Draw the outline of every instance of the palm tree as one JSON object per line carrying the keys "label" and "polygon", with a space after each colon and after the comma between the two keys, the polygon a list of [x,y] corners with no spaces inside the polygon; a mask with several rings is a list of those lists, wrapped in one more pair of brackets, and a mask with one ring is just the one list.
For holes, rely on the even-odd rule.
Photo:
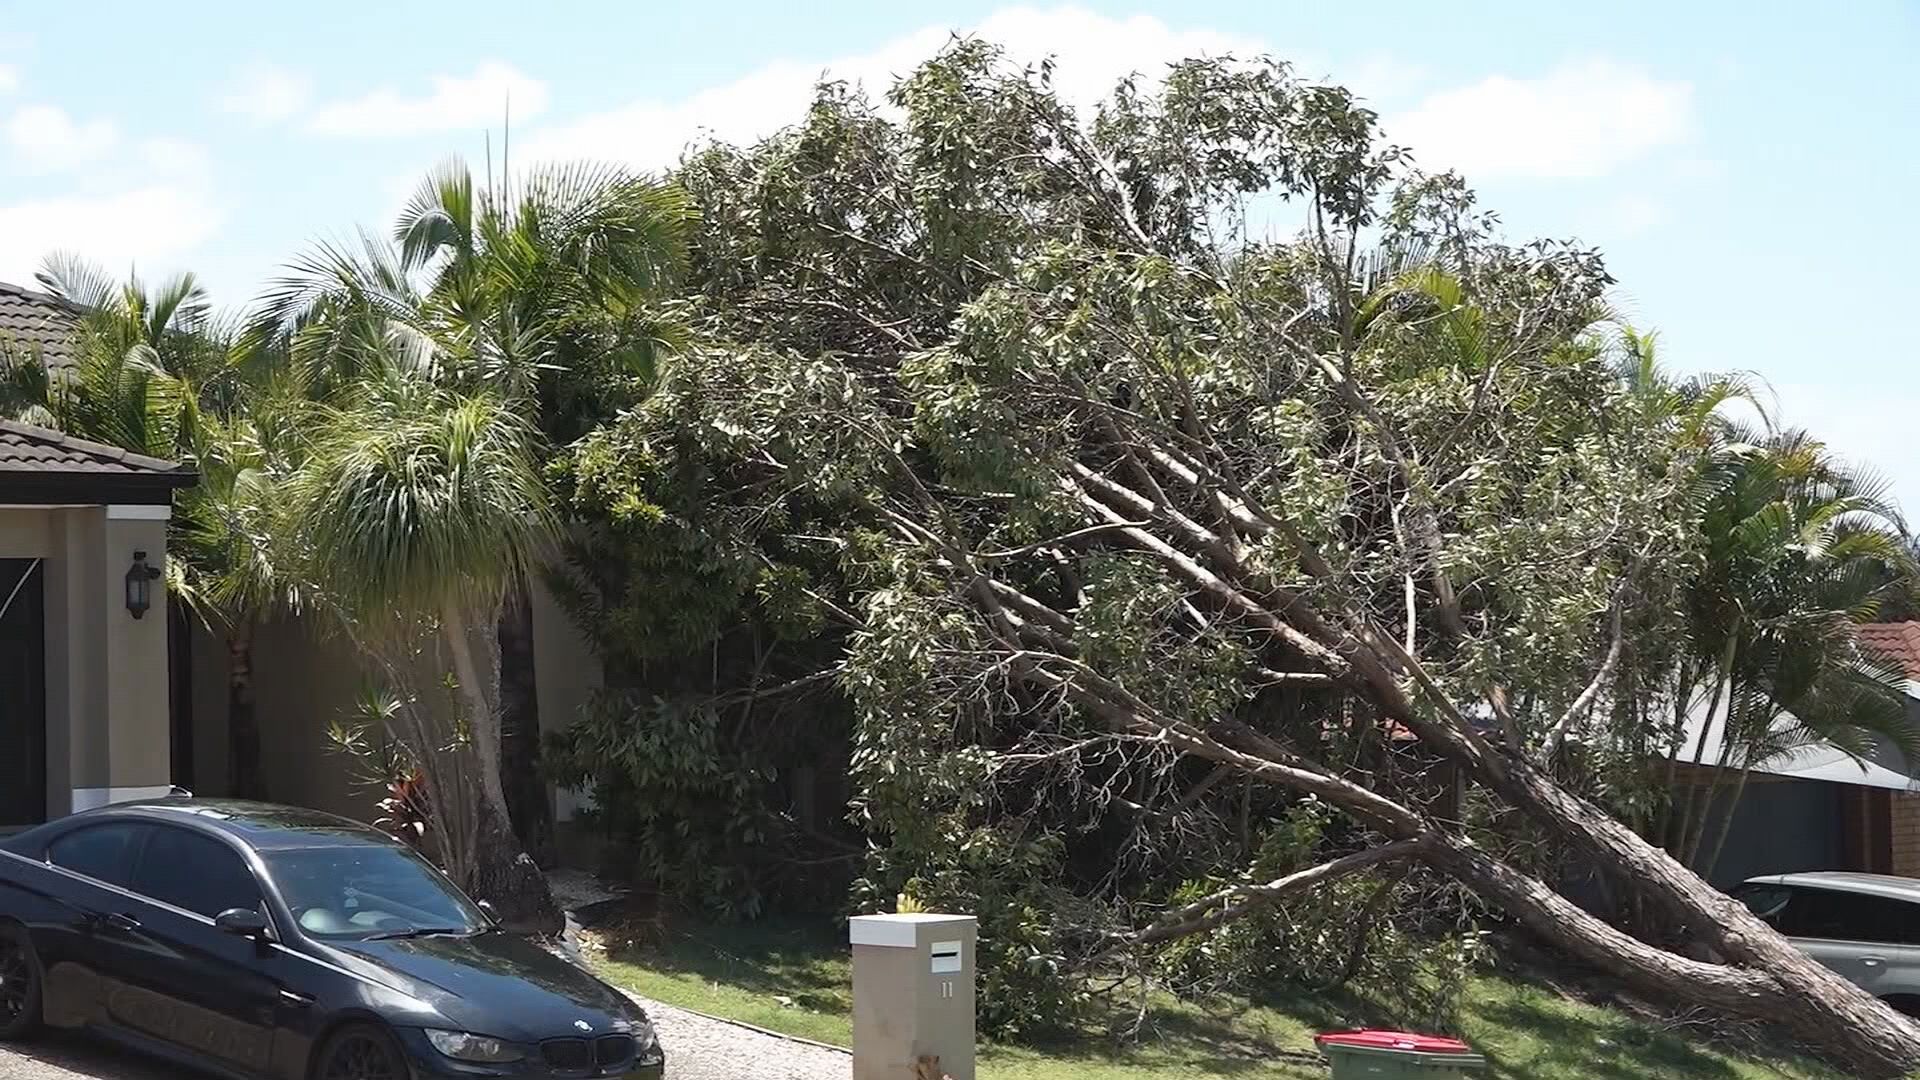
{"label": "palm tree", "polygon": [[37,362],[9,364],[6,407],[9,413],[87,439],[162,458],[178,458],[197,418],[203,394],[222,382],[224,359],[219,344],[210,338],[208,295],[191,273],[172,276],[150,290],[137,275],[116,283],[92,263],[71,255],[56,254],[48,258],[36,278],[50,293],[72,305],[75,312],[75,357],[70,371],[55,374]]}
{"label": "palm tree", "polygon": [[288,486],[299,458],[291,440],[276,440],[275,417],[295,404],[264,393],[252,397],[247,413],[228,417],[203,414],[191,439],[190,454],[200,473],[199,483],[178,497],[171,536],[176,557],[169,562],[169,589],[222,635],[227,653],[228,794],[261,800],[269,795],[261,772],[261,739],[256,715],[252,660],[255,631],[263,618],[276,611],[300,612],[303,594],[297,547],[288,542]]}
{"label": "palm tree", "polygon": [[[680,326],[659,300],[681,270],[691,206],[679,189],[616,169],[580,166],[542,169],[511,185],[480,189],[465,166],[452,162],[429,174],[397,222],[391,248],[364,237],[358,251],[320,248],[266,299],[268,316],[291,330],[299,365],[317,384],[348,383],[382,350],[402,352],[443,386],[490,393],[536,420],[535,452],[544,458],[643,394],[662,351],[678,343]],[[514,564],[497,623],[505,787],[516,835],[542,861],[551,847],[551,811],[537,765],[539,730],[528,562]]]}
{"label": "palm tree", "polygon": [[307,463],[294,484],[294,531],[311,555],[306,569],[316,594],[336,610],[350,637],[397,682],[407,683],[418,626],[430,626],[451,663],[457,719],[451,726],[434,724],[430,710],[406,708],[398,735],[427,774],[442,858],[471,889],[504,905],[514,920],[554,930],[557,917],[550,895],[514,844],[499,763],[499,713],[480,659],[493,644],[493,622],[508,584],[554,536],[554,521],[535,454],[538,433],[502,397],[489,391],[463,392],[443,387],[422,369],[394,364],[360,383],[350,398],[326,408]]}
{"label": "palm tree", "polygon": [[[535,464],[643,390],[659,352],[673,343],[675,322],[662,316],[657,294],[676,274],[683,256],[688,201],[675,189],[614,169],[564,168],[537,171],[514,188],[477,189],[465,167],[452,164],[430,175],[396,226],[392,247],[363,236],[357,248],[322,246],[301,260],[263,299],[263,318],[290,347],[292,366],[315,395],[336,397],[331,438],[316,444],[311,475],[331,476],[340,453],[370,453],[370,445],[336,437],[343,427],[366,433],[370,408],[394,432],[421,438],[456,431],[443,418],[477,409],[504,417],[526,417],[509,442]],[[424,553],[434,535],[460,535],[466,543],[489,543],[487,551],[468,554],[499,570],[499,581],[436,555],[417,560],[424,578],[402,591],[399,580],[375,574],[367,582],[395,590],[376,608],[431,615],[440,626],[461,688],[487,813],[513,825],[526,850],[541,850],[551,831],[545,788],[535,768],[538,728],[534,694],[529,574],[554,536],[549,527],[518,535],[492,528],[476,532],[432,516],[459,512],[450,497],[421,499],[402,517],[384,503],[366,507],[362,519],[385,513],[393,530],[421,532],[414,543]],[[484,622],[500,682],[496,701],[446,629],[456,621],[476,632]],[[453,609],[423,585],[430,571],[441,575],[445,589],[478,580],[488,584]],[[427,441],[406,452],[387,442],[382,453],[422,461],[451,461],[451,447]],[[331,502],[309,497],[307,513],[339,514],[349,492],[376,493],[378,484],[341,487]],[[361,619],[374,609],[355,601],[342,607],[348,619]],[[322,539],[338,523],[307,517]],[[334,560],[333,545],[315,540],[315,556]],[[413,426],[401,423],[409,407],[422,409]],[[537,466],[526,475],[544,483]]]}
{"label": "palm tree", "polygon": [[[1703,874],[1712,872],[1751,771],[1810,744],[1827,744],[1862,759],[1887,740],[1911,755],[1920,754],[1920,737],[1906,713],[1903,676],[1861,649],[1854,628],[1876,618],[1881,601],[1910,586],[1917,574],[1902,522],[1878,480],[1836,462],[1823,445],[1800,432],[1788,431],[1756,438],[1720,463],[1704,522],[1705,564],[1688,591],[1693,664],[1710,690],[1706,724],[1723,724],[1718,770],[1697,812],[1691,792],[1673,840],[1675,853]],[[1712,844],[1703,849],[1712,807],[1730,772],[1734,789]]]}

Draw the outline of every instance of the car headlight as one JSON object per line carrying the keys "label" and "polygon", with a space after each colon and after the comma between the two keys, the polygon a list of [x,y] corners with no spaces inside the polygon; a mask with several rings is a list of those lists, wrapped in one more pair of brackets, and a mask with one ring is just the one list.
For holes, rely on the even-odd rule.
{"label": "car headlight", "polygon": [[512,1043],[493,1037],[453,1031],[427,1029],[425,1034],[435,1049],[445,1056],[461,1061],[479,1063],[506,1063],[522,1060],[525,1056],[524,1050]]}
{"label": "car headlight", "polygon": [[643,1021],[635,1025],[633,1033],[636,1043],[635,1065],[644,1067],[662,1064],[665,1054],[659,1045],[655,1032],[650,1023]]}

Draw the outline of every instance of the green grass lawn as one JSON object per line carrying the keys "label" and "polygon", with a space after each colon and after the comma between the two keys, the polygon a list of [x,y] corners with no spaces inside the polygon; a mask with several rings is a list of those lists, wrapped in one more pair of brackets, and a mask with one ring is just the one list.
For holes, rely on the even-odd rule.
{"label": "green grass lawn", "polygon": [[[656,943],[628,946],[615,939],[595,963],[605,977],[648,998],[797,1036],[846,1047],[851,1039],[849,964],[842,934],[815,926],[768,920],[748,927],[687,927]],[[1363,1003],[1295,994],[1255,1003],[1232,999],[1202,1007],[1170,1000],[1156,1003],[1146,1034],[1129,1044],[1098,1037],[1042,1047],[984,1046],[980,1058],[982,1080],[1131,1080],[1227,1077],[1243,1080],[1302,1080],[1327,1076],[1313,1052],[1312,1033],[1384,1021]],[[1492,1076],[1517,1080],[1762,1080],[1844,1080],[1844,1074],[1800,1060],[1750,1058],[1710,1049],[1628,1015],[1575,1002],[1548,990],[1495,977],[1477,979],[1469,994],[1464,1037],[1490,1059]]]}

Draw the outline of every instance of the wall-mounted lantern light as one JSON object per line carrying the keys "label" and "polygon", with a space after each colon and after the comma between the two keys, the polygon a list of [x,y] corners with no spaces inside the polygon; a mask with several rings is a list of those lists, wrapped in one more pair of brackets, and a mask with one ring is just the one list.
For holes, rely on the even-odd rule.
{"label": "wall-mounted lantern light", "polygon": [[133,561],[125,577],[125,606],[134,619],[140,619],[152,607],[152,582],[161,576],[161,569],[148,565],[146,551],[136,551],[133,555]]}

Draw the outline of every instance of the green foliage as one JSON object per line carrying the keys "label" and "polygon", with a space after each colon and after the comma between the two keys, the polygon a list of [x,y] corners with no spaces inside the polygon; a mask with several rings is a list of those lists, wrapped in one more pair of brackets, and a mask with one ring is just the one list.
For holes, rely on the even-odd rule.
{"label": "green foliage", "polygon": [[[861,852],[843,823],[848,723],[845,703],[829,677],[841,643],[827,597],[840,594],[834,548],[815,534],[823,507],[803,502],[751,516],[709,496],[722,482],[751,482],[752,467],[733,463],[749,451],[726,440],[744,426],[720,418],[703,430],[723,443],[710,452],[681,430],[663,400],[638,407],[662,427],[639,438],[635,427],[602,429],[580,443],[555,473],[575,525],[548,583],[600,654],[610,688],[547,745],[548,768],[563,782],[595,793],[597,825],[620,842],[617,868],[682,901],[730,918],[756,916],[772,904],[808,911],[838,906]],[[690,363],[680,373],[691,380],[712,369]]]}
{"label": "green foliage", "polygon": [[475,603],[496,605],[508,575],[529,562],[554,529],[554,519],[531,451],[535,433],[510,405],[489,394],[458,395],[410,373],[395,371],[366,387],[351,405],[333,410],[319,432],[310,463],[297,480],[301,535],[315,550],[311,566],[323,591],[336,598],[355,619],[373,622]]}
{"label": "green foliage", "polygon": [[1074,936],[1074,919],[1084,905],[1056,884],[1065,867],[1065,852],[1058,836],[1025,835],[1017,824],[968,828],[949,821],[949,829],[918,850],[899,838],[868,860],[867,875],[854,883],[852,904],[856,913],[892,909],[891,898],[903,892],[927,911],[971,913],[978,918],[976,1016],[982,1033],[1002,1039],[1032,1038],[1069,1030],[1081,1018],[1090,990],[1062,948]]}
{"label": "green foliage", "polygon": [[[1402,867],[1328,882],[1296,902],[1272,906],[1199,935],[1173,940],[1154,956],[1159,979],[1192,995],[1258,994],[1277,985],[1361,995],[1377,1002],[1411,1029],[1458,1032],[1467,980],[1484,962],[1478,907],[1458,888],[1423,871]],[[1245,879],[1256,881],[1274,880],[1322,862],[1331,831],[1339,830],[1335,811],[1317,800],[1305,799],[1272,820],[1255,842]],[[1168,897],[1167,906],[1177,908],[1233,883],[1215,878],[1184,882]]]}
{"label": "green foliage", "polygon": [[753,855],[773,842],[782,827],[769,801],[757,760],[746,760],[724,737],[720,712],[696,702],[679,702],[602,691],[569,727],[551,736],[548,757],[553,778],[569,786],[593,790],[597,806],[591,821],[623,841],[618,857],[626,870],[641,873],[668,894],[702,903],[725,918],[751,918],[763,913],[769,883],[758,879],[767,863]]}
{"label": "green foliage", "polygon": [[[1405,781],[1407,800],[1439,800],[1421,776],[1391,763],[1374,718],[1309,680],[1283,652],[1089,504],[1083,485],[1108,476],[1151,493],[1200,461],[1235,476],[1261,527],[1227,530],[1235,559],[1267,598],[1286,588],[1414,640],[1449,696],[1473,701],[1489,683],[1511,686],[1523,749],[1548,744],[1609,646],[1609,610],[1626,606],[1636,676],[1670,665],[1678,585],[1693,556],[1684,422],[1634,389],[1601,301],[1611,281],[1594,253],[1562,244],[1503,245],[1457,181],[1414,174],[1345,91],[1299,83],[1281,63],[1194,61],[1121,89],[1085,124],[1053,92],[1049,68],[1010,69],[989,45],[963,40],[903,80],[890,97],[897,121],[843,85],[822,86],[803,124],[750,147],[705,146],[675,176],[698,207],[687,277],[704,346],[668,370],[650,398],[583,442],[572,477],[592,533],[572,560],[575,608],[628,682],[673,701],[700,672],[708,700],[751,686],[763,654],[797,675],[831,673],[847,726],[851,820],[870,846],[854,907],[876,911],[900,893],[981,916],[985,1015],[995,1031],[1033,1031],[1081,1004],[1083,963],[1136,901],[1297,867],[1368,840],[1364,830],[1303,838],[1294,798],[1220,775],[1149,739],[1119,739],[1074,688],[1089,671],[1134,705],[1230,731],[1237,725],[1370,784]],[[1378,895],[1405,903],[1410,885],[1336,883],[1326,906],[1259,914],[1208,938],[1236,979],[1302,978],[1290,951],[1376,985],[1427,988],[1422,1013],[1442,1018],[1475,939],[1460,928],[1384,919],[1357,940],[1348,924]],[[1649,718],[1605,700],[1578,718],[1582,745],[1605,748],[1598,788],[1644,757]],[[731,791],[759,745],[687,738],[699,791]],[[1313,205],[1315,227],[1299,237],[1256,236],[1246,227],[1253,198]],[[1436,575],[1459,597],[1461,632],[1435,614]],[[1445,539],[1443,563],[1423,568],[1426,529]],[[714,851],[733,824],[691,825]],[[1175,548],[1209,567],[1225,560],[1180,539]],[[1294,537],[1310,538],[1326,565],[1303,564]],[[764,607],[774,597],[803,617],[789,623]]]}

